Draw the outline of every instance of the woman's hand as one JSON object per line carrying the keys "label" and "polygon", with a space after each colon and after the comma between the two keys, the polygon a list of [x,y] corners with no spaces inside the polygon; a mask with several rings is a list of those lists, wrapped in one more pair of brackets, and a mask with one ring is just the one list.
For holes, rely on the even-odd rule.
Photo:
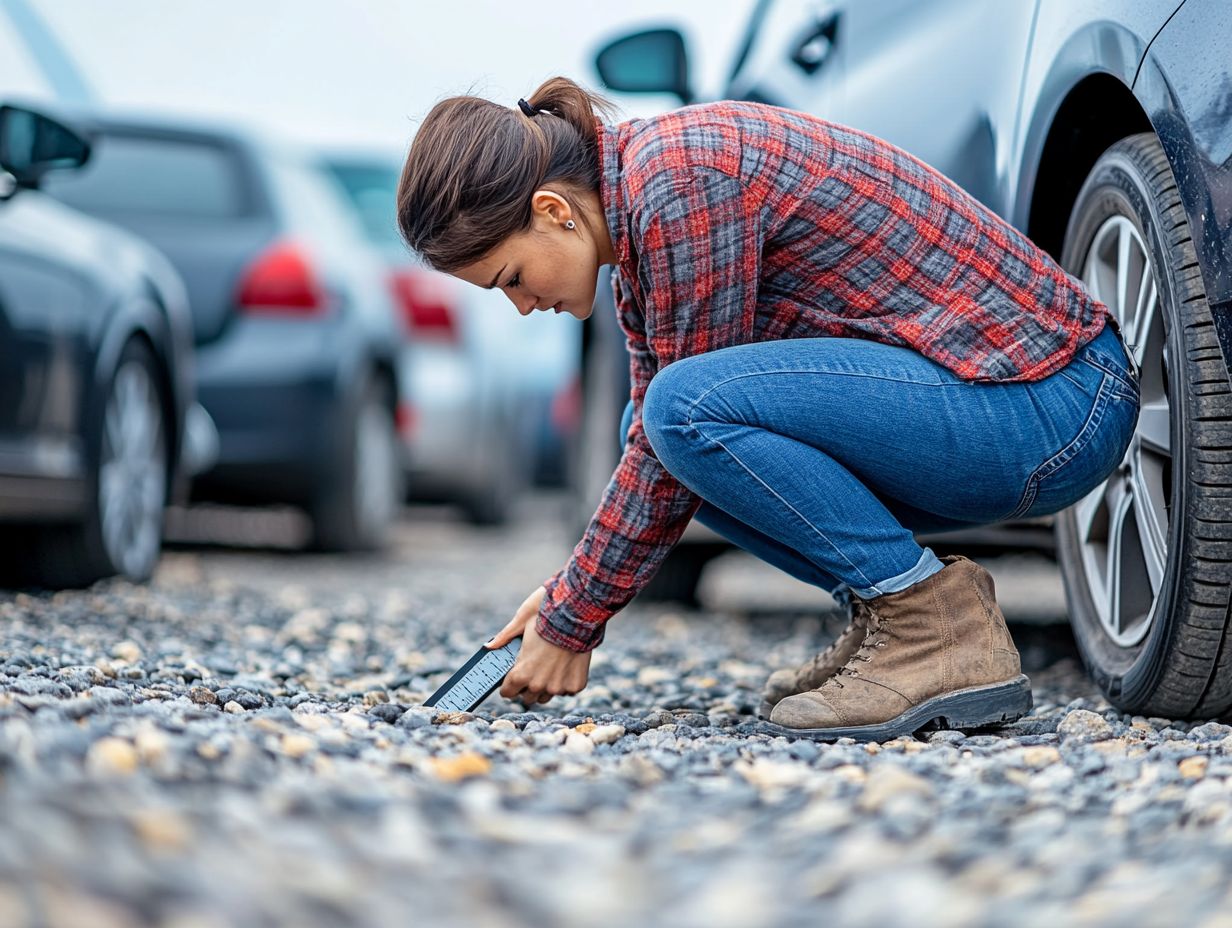
{"label": "woman's hand", "polygon": [[541,586],[522,603],[511,621],[484,646],[490,649],[501,647],[520,634],[523,639],[518,656],[500,688],[500,695],[508,699],[519,699],[526,709],[537,703],[547,703],[554,695],[573,695],[582,690],[587,682],[591,653],[569,651],[544,640],[536,631],[536,619],[547,590]]}

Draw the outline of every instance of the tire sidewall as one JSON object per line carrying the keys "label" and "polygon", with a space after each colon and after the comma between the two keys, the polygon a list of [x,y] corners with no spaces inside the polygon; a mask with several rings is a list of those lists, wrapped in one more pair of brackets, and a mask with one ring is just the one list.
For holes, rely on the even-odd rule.
{"label": "tire sidewall", "polygon": [[1163,675],[1167,645],[1173,634],[1180,580],[1179,567],[1185,556],[1185,481],[1188,412],[1183,382],[1185,353],[1170,259],[1162,239],[1160,210],[1147,180],[1127,154],[1114,147],[1101,157],[1079,192],[1066,233],[1061,263],[1066,270],[1078,277],[1097,230],[1109,218],[1122,215],[1133,224],[1149,250],[1158,291],[1158,303],[1171,362],[1168,370],[1171,411],[1172,485],[1170,489],[1171,513],[1168,529],[1168,556],[1152,623],[1144,640],[1130,650],[1112,642],[1102,630],[1083,570],[1074,509],[1065,510],[1057,516],[1058,557],[1063,573],[1074,635],[1086,669],[1108,697],[1115,704],[1136,705],[1149,699]]}
{"label": "tire sidewall", "polygon": [[[338,435],[337,466],[328,473],[312,512],[315,524],[314,547],[326,550],[372,550],[382,547],[401,500],[398,491],[401,485],[399,470],[396,426],[390,407],[389,391],[393,389],[384,378],[373,374],[364,378],[345,405]],[[368,412],[374,407],[379,409],[386,429],[387,451],[391,456],[393,491],[393,510],[389,519],[378,525],[368,521],[363,505],[358,480],[364,466],[361,460],[361,430]]]}
{"label": "tire sidewall", "polygon": [[[356,536],[361,547],[376,548],[384,542],[398,505],[397,448],[396,427],[382,381],[373,377],[362,392],[353,421],[351,440],[350,490],[355,517]],[[380,447],[365,449],[370,453],[381,453],[387,456],[385,467],[389,469],[391,486],[385,489],[390,496],[390,509],[386,517],[379,523],[370,520],[363,498],[363,491],[359,484],[359,478],[366,470],[366,463],[361,459],[364,451],[362,431],[368,416],[375,414],[380,420],[383,435]]]}

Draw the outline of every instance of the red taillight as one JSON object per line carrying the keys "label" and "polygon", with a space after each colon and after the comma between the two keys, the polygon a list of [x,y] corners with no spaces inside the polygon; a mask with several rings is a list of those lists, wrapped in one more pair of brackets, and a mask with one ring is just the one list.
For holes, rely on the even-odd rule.
{"label": "red taillight", "polygon": [[428,339],[456,342],[459,336],[450,282],[434,273],[403,268],[391,272],[390,284],[407,331],[418,339]]}
{"label": "red taillight", "polygon": [[303,247],[291,242],[281,242],[273,245],[260,255],[243,274],[237,293],[237,303],[246,311],[265,313],[310,314],[325,311],[326,298]]}
{"label": "red taillight", "polygon": [[574,434],[580,425],[582,406],[581,377],[575,373],[557,392],[552,399],[550,410],[550,421],[559,433],[566,435]]}
{"label": "red taillight", "polygon": [[407,439],[412,439],[417,429],[418,419],[417,410],[406,402],[400,402],[397,406],[395,412],[395,424],[398,434]]}

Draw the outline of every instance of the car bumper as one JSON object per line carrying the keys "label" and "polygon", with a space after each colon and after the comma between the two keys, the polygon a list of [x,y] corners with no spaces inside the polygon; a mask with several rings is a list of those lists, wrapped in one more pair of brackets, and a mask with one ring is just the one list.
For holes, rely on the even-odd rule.
{"label": "car bumper", "polygon": [[301,503],[310,499],[324,478],[324,461],[329,460],[343,397],[342,361],[333,335],[334,327],[303,320],[238,320],[221,341],[199,347],[197,354],[198,398],[217,430],[216,463],[193,482],[193,497],[242,502]]}
{"label": "car bumper", "polygon": [[408,481],[413,494],[431,496],[450,495],[471,490],[489,469],[481,457],[490,452],[493,442],[484,439],[492,417],[485,414],[481,385],[473,374],[472,365],[460,353],[430,348],[408,349],[403,379],[415,412],[415,429],[407,444]]}
{"label": "car bumper", "polygon": [[40,438],[0,439],[0,522],[56,520],[79,518],[85,511],[87,487],[86,469],[79,441],[75,439]]}

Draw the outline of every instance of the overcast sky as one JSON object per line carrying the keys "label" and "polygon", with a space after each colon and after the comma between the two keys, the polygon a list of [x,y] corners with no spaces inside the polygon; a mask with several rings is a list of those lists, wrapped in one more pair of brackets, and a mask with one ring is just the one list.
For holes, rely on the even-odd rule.
{"label": "overcast sky", "polygon": [[[677,25],[685,32],[693,62],[693,84],[702,97],[715,95],[729,66],[753,0],[622,0],[617,4],[558,0],[455,0],[446,3],[403,0],[89,0],[34,0],[34,4],[63,42],[105,104],[240,117],[302,141],[404,148],[416,124],[439,97],[468,91],[512,105],[545,78],[560,73],[595,87],[594,52],[608,37],[648,25]],[[648,114],[675,103],[670,98],[616,96],[625,116]]]}

